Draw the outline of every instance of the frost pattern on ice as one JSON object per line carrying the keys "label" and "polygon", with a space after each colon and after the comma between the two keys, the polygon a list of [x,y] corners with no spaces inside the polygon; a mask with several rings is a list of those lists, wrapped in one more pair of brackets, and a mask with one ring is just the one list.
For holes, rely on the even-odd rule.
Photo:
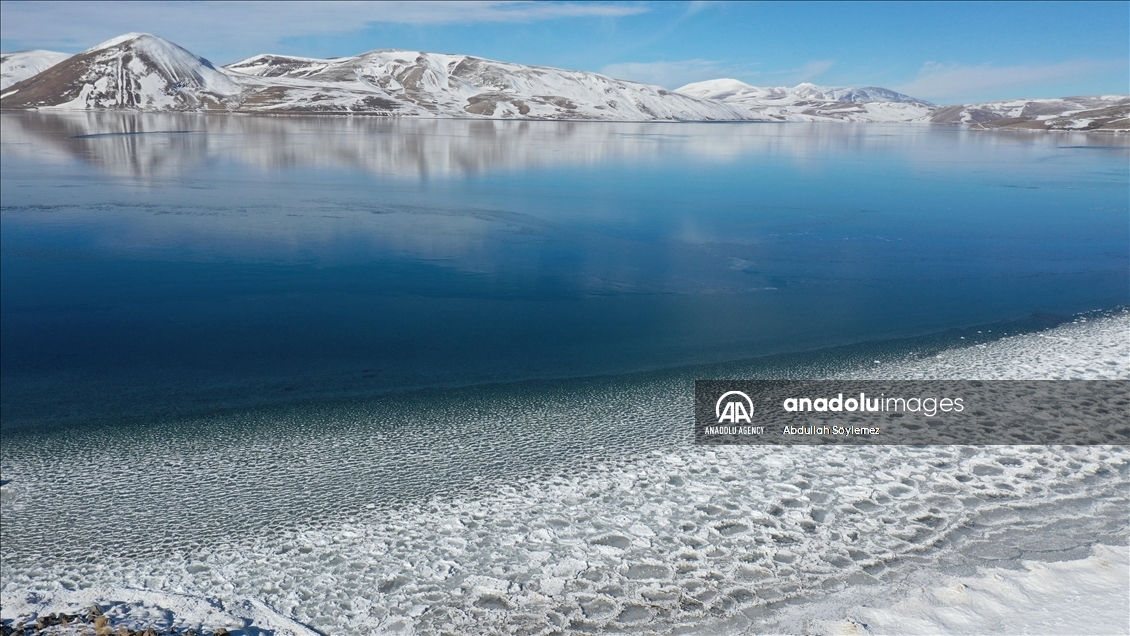
{"label": "frost pattern on ice", "polygon": [[[5,479],[2,589],[5,607],[31,594],[53,595],[69,590],[112,590],[129,580],[146,589],[222,601],[253,597],[282,615],[327,633],[553,633],[557,631],[803,631],[781,628],[791,605],[872,585],[889,586],[916,570],[1051,556],[1078,558],[1096,536],[1113,545],[1126,544],[1130,452],[1112,447],[734,447],[710,449],[690,447],[686,382],[661,375],[589,384],[587,389],[464,403],[454,416],[433,404],[386,403],[383,410],[430,414],[422,425],[384,431],[364,410],[309,410],[287,423],[258,422],[241,431],[235,420],[201,435],[143,436],[126,445],[75,435],[32,450],[6,439],[3,458]],[[1128,318],[1124,314],[985,345],[984,353],[998,365],[979,369],[980,377],[1008,376],[1011,361],[1040,355],[1046,338],[1072,338],[1072,349],[1085,358],[1122,355]],[[1054,356],[1029,370],[1034,374],[1061,374]],[[176,511],[154,520],[154,510]]]}

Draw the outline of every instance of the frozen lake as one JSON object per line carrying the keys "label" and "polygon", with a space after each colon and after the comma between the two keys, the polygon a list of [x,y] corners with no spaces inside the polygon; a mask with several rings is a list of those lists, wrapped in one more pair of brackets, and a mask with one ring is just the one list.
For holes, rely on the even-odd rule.
{"label": "frozen lake", "polygon": [[[896,624],[898,612],[853,610],[898,602],[925,632],[960,631],[960,623],[929,622],[947,576],[993,596],[1023,587],[1030,607],[1043,606],[1044,577],[1089,582],[1101,625],[1125,623],[1126,579],[1101,567],[1125,562],[1130,524],[1130,453],[1119,447],[696,448],[691,442],[692,380],[707,377],[1129,377],[1126,304],[1130,304],[1130,139],[1103,135],[981,133],[925,126],[766,124],[639,124],[21,113],[3,115],[0,203],[0,392],[4,515],[0,516],[0,584],[5,612],[113,600],[144,619],[170,607],[191,626],[238,626],[242,616],[282,634],[311,627],[327,634],[606,631],[688,633],[841,631]],[[1019,630],[1025,626],[980,615],[983,631]],[[986,580],[984,566],[1014,573]]]}
{"label": "frozen lake", "polygon": [[24,113],[3,115],[2,268],[3,427],[181,413],[337,396],[364,396],[403,388],[610,374],[730,360],[920,334],[1040,315],[1053,322],[1078,312],[1124,305],[1130,296],[1127,160],[1130,140],[1110,135],[983,134],[946,127],[869,125],[649,124],[235,117]]}

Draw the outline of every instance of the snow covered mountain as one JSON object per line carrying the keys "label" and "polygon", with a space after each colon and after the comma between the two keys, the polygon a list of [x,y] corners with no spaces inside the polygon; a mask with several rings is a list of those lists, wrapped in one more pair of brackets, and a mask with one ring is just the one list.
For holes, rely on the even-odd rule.
{"label": "snow covered mountain", "polygon": [[0,54],[0,91],[18,82],[33,76],[49,68],[70,57],[71,54],[42,50],[30,50]]}
{"label": "snow covered mountain", "polygon": [[264,54],[221,68],[166,40],[148,34],[128,34],[99,45],[7,88],[0,98],[0,108],[9,109],[185,111],[220,111],[287,113],[350,113],[444,117],[634,120],[747,120],[755,117],[742,108],[667,91],[659,87],[614,79],[593,73],[511,64],[467,56],[392,50],[375,51],[352,57],[321,60]]}
{"label": "snow covered mountain", "polygon": [[260,78],[272,88],[249,100],[257,110],[318,110],[355,111],[387,110],[403,113],[435,116],[557,119],[648,120],[737,120],[754,118],[742,109],[699,98],[673,93],[655,86],[613,79],[599,74],[493,61],[475,57],[397,50],[378,50],[352,57],[323,60],[263,54],[225,67],[229,71]]}
{"label": "snow covered mountain", "polygon": [[99,109],[156,110],[190,110],[223,108],[236,103],[243,88],[226,74],[214,68],[211,63],[172,43],[152,35],[132,33],[115,38],[65,60],[40,73],[7,88],[0,99],[3,108],[50,108],[68,110]]}
{"label": "snow covered mountain", "polygon": [[755,87],[735,79],[716,79],[686,85],[676,90],[681,93],[704,98],[719,100],[744,99],[770,101],[801,101],[805,100],[820,101],[857,102],[892,102],[933,105],[927,102],[887,89],[875,87],[822,87],[809,83],[803,83],[793,88],[779,87],[771,88]]}
{"label": "snow covered mountain", "polygon": [[981,128],[1130,130],[1130,96],[1074,97],[1059,99],[1018,100],[942,107],[887,89],[875,87],[823,87],[808,83],[792,87],[756,87],[731,78],[692,83],[673,91],[594,73],[514,64],[461,55],[382,49],[350,57],[323,59],[261,54],[221,68],[167,40],[149,34],[129,33],[72,56],[46,51],[24,51],[2,55],[3,86],[0,109],[171,111],[291,114],[311,113],[470,118],[648,121],[828,121],[945,123]]}
{"label": "snow covered mountain", "polygon": [[982,129],[999,128],[1049,130],[1130,130],[1130,96],[1120,95],[1047,99],[1009,100],[979,104],[941,107],[933,112],[928,119],[931,123],[963,124]]}
{"label": "snow covered mountain", "polygon": [[822,87],[809,83],[803,83],[793,88],[781,87],[768,88],[752,86],[735,79],[718,79],[688,84],[675,91],[690,96],[719,101],[744,108],[759,118],[781,121],[831,121],[900,122],[917,120],[929,115],[934,108],[933,104],[887,89],[875,87]]}

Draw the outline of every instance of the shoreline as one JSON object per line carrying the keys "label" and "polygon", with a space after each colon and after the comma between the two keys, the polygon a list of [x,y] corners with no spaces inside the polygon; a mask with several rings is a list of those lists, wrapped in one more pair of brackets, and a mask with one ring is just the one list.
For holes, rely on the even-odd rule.
{"label": "shoreline", "polygon": [[[163,399],[138,412],[138,404],[147,402],[129,381],[80,382],[48,377],[23,389],[6,382],[5,390],[10,396],[21,391],[42,392],[41,384],[51,387],[64,383],[74,392],[87,383],[86,391],[106,395],[124,393],[132,396],[129,403],[134,412],[129,414],[112,408],[103,413],[92,414],[90,408],[70,408],[72,415],[62,420],[25,419],[0,423],[0,429],[7,435],[38,434],[42,432],[88,427],[145,425],[154,421],[171,422],[219,416],[227,417],[261,411],[326,404],[346,406],[370,401],[413,397],[454,392],[523,390],[557,384],[584,384],[620,378],[630,381],[655,376],[683,376],[756,379],[799,378],[817,379],[813,369],[826,373],[829,367],[845,371],[853,363],[865,367],[875,356],[890,361],[913,351],[918,358],[929,352],[965,345],[977,346],[1017,335],[1032,334],[1076,322],[1130,314],[1130,308],[1120,307],[1084,312],[1070,316],[1035,316],[932,331],[917,335],[862,341],[827,347],[768,353],[756,357],[580,375],[546,375],[460,383],[442,382],[389,387],[340,389],[341,385],[356,381],[352,367],[320,379],[254,377],[241,380],[226,379],[210,385],[206,378],[192,376],[152,387],[149,392]],[[288,389],[307,381],[315,389],[295,391]],[[255,398],[231,396],[233,385],[238,393],[255,392]],[[201,386],[214,394],[200,405]],[[177,396],[182,406],[169,405],[168,397]],[[185,395],[178,385],[192,387]],[[272,397],[257,397],[265,393]]]}
{"label": "shoreline", "polygon": [[[866,597],[912,570],[945,577],[977,575],[979,563],[1016,569],[1026,559],[1074,562],[1088,557],[1091,544],[1127,545],[1126,486],[1130,456],[1123,447],[699,448],[680,443],[678,410],[670,412],[671,434],[631,447],[617,445],[582,462],[578,456],[548,473],[506,473],[412,498],[401,495],[387,505],[355,505],[329,491],[318,496],[336,501],[332,515],[308,509],[308,520],[281,532],[261,533],[239,524],[225,526],[222,539],[196,539],[214,547],[203,552],[160,551],[131,557],[111,546],[102,570],[39,561],[38,575],[16,564],[32,559],[33,544],[4,543],[4,607],[33,592],[46,600],[61,581],[96,590],[131,579],[194,598],[213,598],[219,584],[235,586],[223,599],[254,598],[275,612],[326,633],[432,631],[450,623],[456,631],[503,629],[520,613],[527,627],[643,630],[695,628],[718,631],[817,629],[813,623],[791,623],[789,608],[827,602],[819,617],[840,627],[859,618],[831,596],[857,590]],[[1009,361],[1040,354],[1050,336],[1070,351],[1111,352],[1123,360],[1118,377],[1130,377],[1126,313],[954,350],[995,362],[981,377],[1016,371]],[[338,465],[345,457],[322,448],[330,440],[363,454],[362,428],[304,434],[303,449]],[[26,508],[17,501],[30,494],[16,478],[5,494],[5,535]],[[622,392],[576,395],[593,419],[597,402],[641,391],[625,387]],[[309,486],[321,489],[334,472],[311,465],[303,470]],[[243,442],[222,452],[252,460],[278,440],[261,448]],[[890,369],[930,371],[938,358],[892,362]],[[227,487],[214,492],[245,515],[257,514]],[[100,461],[113,461],[121,443],[92,451]],[[224,469],[230,484],[247,484],[234,466]],[[270,476],[251,466],[259,487],[270,488]],[[180,444],[168,439],[152,449],[179,453]],[[457,467],[479,461],[456,454],[446,460]],[[195,464],[223,466],[198,449]],[[84,499],[82,482],[71,482],[65,491]],[[1061,372],[1055,357],[1044,360],[1047,375]],[[370,474],[366,468],[348,468],[336,478]],[[887,598],[897,603],[906,588],[891,588]],[[162,488],[149,474],[145,488],[158,494]],[[351,610],[337,604],[339,593],[352,598]],[[64,490],[37,490],[47,502]],[[513,459],[512,450],[500,446],[495,454]],[[327,588],[318,583],[325,576],[337,582]],[[460,432],[489,444],[480,433]]]}
{"label": "shoreline", "polygon": [[0,109],[0,113],[73,114],[184,115],[200,115],[209,116],[224,115],[258,117],[310,117],[349,118],[354,117],[396,120],[449,121],[530,122],[549,123],[668,124],[817,124],[882,125],[886,126],[901,125],[918,127],[933,126],[980,132],[1004,131],[1015,132],[1130,134],[1130,128],[1038,128],[1008,125],[1000,126],[987,126],[977,123],[970,124],[926,121],[860,121],[831,119],[827,120],[761,120],[745,119],[723,120],[656,119],[642,120],[544,118],[516,118],[437,116],[356,111],[241,111],[219,110],[136,111],[79,109],[68,110],[44,107],[40,108],[14,108]]}

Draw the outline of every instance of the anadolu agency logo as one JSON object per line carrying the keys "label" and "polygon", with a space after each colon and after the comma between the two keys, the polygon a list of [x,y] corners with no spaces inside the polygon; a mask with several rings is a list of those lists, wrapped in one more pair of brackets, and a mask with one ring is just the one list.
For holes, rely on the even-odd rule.
{"label": "anadolu agency logo", "polygon": [[751,398],[745,393],[740,391],[728,391],[721,396],[716,403],[716,417],[719,424],[725,423],[738,424],[743,422],[750,423],[754,409]]}

